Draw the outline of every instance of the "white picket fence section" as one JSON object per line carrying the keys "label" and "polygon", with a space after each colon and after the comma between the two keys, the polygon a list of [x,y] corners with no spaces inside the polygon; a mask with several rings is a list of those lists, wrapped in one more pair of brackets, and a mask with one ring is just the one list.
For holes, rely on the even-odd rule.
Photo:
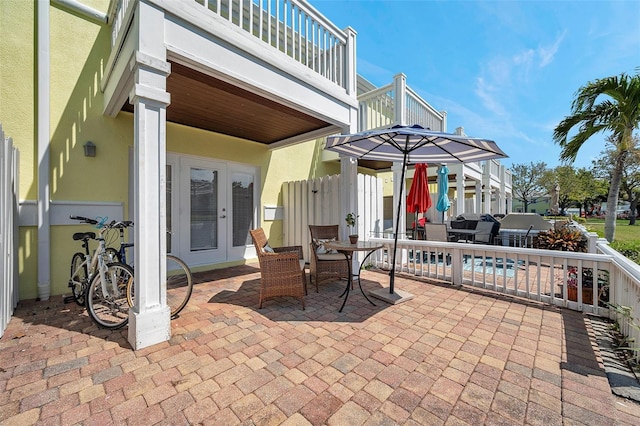
{"label": "white picket fence section", "polygon": [[18,268],[17,259],[18,237],[18,176],[19,152],[13,145],[12,138],[6,138],[0,123],[0,218],[2,218],[0,222],[0,338],[4,333],[18,302]]}
{"label": "white picket fence section", "polygon": [[[339,224],[343,230],[346,225],[345,218],[341,215],[340,196],[340,175],[332,175],[309,180],[285,182],[282,189],[283,195],[283,217],[284,245],[302,245],[305,261],[309,261],[309,246],[310,240],[309,225],[324,225]],[[358,174],[358,216],[357,225],[359,238],[366,240],[375,233],[382,232],[383,212],[382,181],[373,176]]]}

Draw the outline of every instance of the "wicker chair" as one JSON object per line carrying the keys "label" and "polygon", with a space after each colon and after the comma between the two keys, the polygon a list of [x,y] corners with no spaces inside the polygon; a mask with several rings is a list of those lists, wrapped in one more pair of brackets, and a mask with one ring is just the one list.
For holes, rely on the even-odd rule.
{"label": "wicker chair", "polygon": [[310,279],[315,285],[318,293],[318,284],[323,281],[334,281],[341,278],[348,279],[349,269],[344,255],[339,253],[318,253],[318,240],[327,239],[339,239],[339,225],[309,225],[311,237],[310,250]]}
{"label": "wicker chair", "polygon": [[304,265],[302,246],[295,246],[272,248],[268,245],[267,239],[262,228],[250,231],[259,261],[261,274],[260,301],[259,309],[263,306],[263,301],[270,298],[289,296],[300,299],[304,311],[305,308],[304,296],[306,293],[306,277]]}

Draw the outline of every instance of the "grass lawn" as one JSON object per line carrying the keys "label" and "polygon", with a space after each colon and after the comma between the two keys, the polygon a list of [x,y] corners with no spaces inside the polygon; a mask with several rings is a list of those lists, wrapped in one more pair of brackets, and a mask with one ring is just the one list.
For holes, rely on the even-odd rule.
{"label": "grass lawn", "polygon": [[[635,226],[629,226],[629,219],[619,219],[616,223],[615,242],[640,242],[640,221],[637,221]],[[604,237],[604,219],[588,218],[586,226],[588,230],[595,232],[601,237]]]}

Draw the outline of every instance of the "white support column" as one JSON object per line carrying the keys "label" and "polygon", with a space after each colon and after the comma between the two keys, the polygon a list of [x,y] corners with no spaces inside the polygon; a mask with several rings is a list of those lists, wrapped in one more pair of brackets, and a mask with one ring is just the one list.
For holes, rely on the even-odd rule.
{"label": "white support column", "polygon": [[507,207],[506,184],[505,185],[506,173],[506,168],[503,164],[500,167],[500,187],[498,197],[498,211],[492,213],[495,214],[505,214]]}
{"label": "white support column", "polygon": [[347,36],[346,47],[347,52],[346,53],[346,84],[345,86],[347,94],[357,99],[357,82],[356,59],[356,37],[357,33],[352,27],[348,27],[344,30]]}
{"label": "white support column", "polygon": [[484,199],[483,208],[481,214],[490,213],[491,211],[491,199],[492,193],[490,185],[486,184],[488,185],[485,185],[484,194]]}
{"label": "white support column", "polygon": [[482,208],[479,214],[485,214],[491,212],[491,165],[490,161],[486,161],[483,170],[483,175],[482,180],[483,186],[484,200],[482,204]]}
{"label": "white support column", "polygon": [[49,300],[51,291],[50,271],[51,273],[50,254],[51,250],[50,243],[50,160],[49,150],[50,146],[50,42],[49,1],[39,0],[37,4],[37,95],[37,168],[38,172],[37,189],[37,244],[38,248],[37,291],[39,300]]}
{"label": "white support column", "polygon": [[454,168],[456,175],[456,205],[455,212],[456,216],[465,213],[465,189],[464,168],[464,164],[457,164]]}
{"label": "white support column", "polygon": [[475,212],[473,213],[480,214],[481,214],[482,208],[482,182],[480,181],[476,181],[475,186]]}
{"label": "white support column", "polygon": [[347,214],[352,212],[359,216],[358,208],[357,187],[357,159],[350,157],[341,155],[340,158],[341,173],[340,171],[341,183],[340,187],[341,207],[340,217],[341,219],[341,239],[347,239],[348,231],[344,220]]}
{"label": "white support column", "polygon": [[399,125],[403,126],[407,125],[406,118],[406,74],[401,73],[394,76],[394,86],[395,100],[394,107],[395,123]]}
{"label": "white support column", "polygon": [[171,336],[170,310],[166,302],[166,108],[170,102],[170,96],[166,91],[166,79],[170,72],[170,66],[166,61],[163,30],[164,18],[162,12],[141,2],[136,17],[140,22],[139,49],[131,59],[130,66],[134,73],[134,81],[129,100],[134,106],[134,185],[135,257],[136,261],[135,278],[135,304],[130,312],[128,339],[134,350],[140,349],[169,340]]}
{"label": "white support column", "polygon": [[[406,188],[406,182],[402,180],[402,170],[403,166],[402,163],[392,163],[393,181],[393,219],[392,223],[395,231],[395,227],[398,213],[400,216],[400,220],[398,226],[399,237],[402,237],[406,231],[406,197],[407,193]],[[402,184],[402,199],[399,200],[400,188]],[[398,212],[398,206],[400,200],[401,206]]]}

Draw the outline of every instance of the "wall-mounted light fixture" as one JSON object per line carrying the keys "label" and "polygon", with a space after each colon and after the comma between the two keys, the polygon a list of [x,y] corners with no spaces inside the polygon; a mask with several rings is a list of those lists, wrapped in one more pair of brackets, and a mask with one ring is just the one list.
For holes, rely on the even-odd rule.
{"label": "wall-mounted light fixture", "polygon": [[88,141],[83,145],[84,149],[84,153],[85,157],[95,157],[96,155],[96,146],[93,142],[89,141]]}

